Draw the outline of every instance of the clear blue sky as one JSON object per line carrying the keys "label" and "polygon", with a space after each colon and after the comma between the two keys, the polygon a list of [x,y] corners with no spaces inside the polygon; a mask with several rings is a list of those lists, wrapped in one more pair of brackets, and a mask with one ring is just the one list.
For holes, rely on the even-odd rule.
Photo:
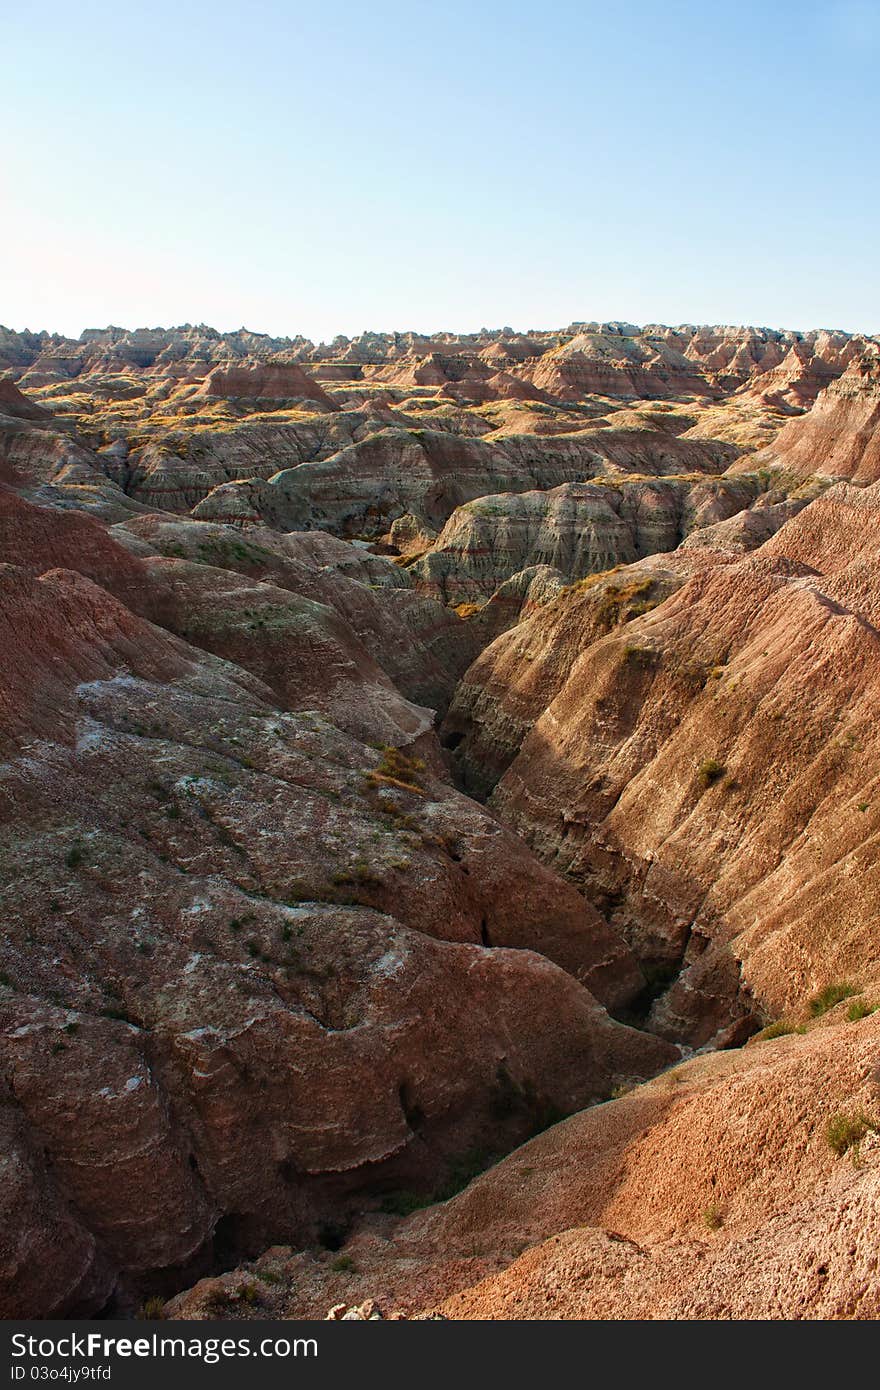
{"label": "clear blue sky", "polygon": [[0,323],[77,334],[86,326],[197,323],[323,338],[365,330],[561,326],[574,319],[722,322],[880,331],[880,0],[753,0],[725,5],[705,0],[469,0],[437,4],[339,0],[181,0],[44,2],[35,11],[0,0],[3,58],[0,106]]}

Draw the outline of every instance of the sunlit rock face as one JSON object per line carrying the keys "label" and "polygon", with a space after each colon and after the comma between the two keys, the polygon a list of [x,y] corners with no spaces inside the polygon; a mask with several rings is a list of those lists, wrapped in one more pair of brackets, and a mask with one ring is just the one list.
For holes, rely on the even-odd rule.
{"label": "sunlit rock face", "polygon": [[0,330],[0,884],[6,932],[0,968],[1,1312],[7,1316],[129,1315],[154,1296],[186,1316],[323,1316],[337,1304],[449,1316],[696,1317],[875,1316],[866,1231],[874,1218],[875,1004],[880,1003],[877,882],[877,343],[843,334],[581,323],[555,333],[371,334],[327,345],[206,329],[90,330],[77,340]]}

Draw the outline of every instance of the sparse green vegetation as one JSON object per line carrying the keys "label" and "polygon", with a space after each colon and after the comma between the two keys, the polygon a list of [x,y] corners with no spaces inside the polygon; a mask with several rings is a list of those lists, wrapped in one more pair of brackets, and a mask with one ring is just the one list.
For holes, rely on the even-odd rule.
{"label": "sparse green vegetation", "polygon": [[376,768],[366,773],[365,779],[368,785],[373,787],[385,785],[420,794],[424,793],[422,776],[425,771],[425,764],[421,759],[410,757],[397,748],[385,745],[382,749],[382,759]]}
{"label": "sparse green vegetation", "polygon": [[77,843],[72,846],[65,858],[66,867],[73,869],[78,867],[84,861],[84,852],[81,845]]}
{"label": "sparse green vegetation", "polygon": [[655,599],[647,599],[636,602],[632,602],[627,605],[623,620],[630,621],[636,618],[644,615],[652,611],[660,605],[662,599],[659,598]]}
{"label": "sparse green vegetation", "polygon": [[723,1212],[718,1205],[713,1203],[705,1208],[703,1214],[703,1220],[706,1227],[712,1231],[716,1231],[720,1229],[724,1222]]}
{"label": "sparse green vegetation", "polygon": [[880,1125],[862,1112],[851,1115],[839,1113],[829,1118],[825,1130],[826,1141],[835,1154],[839,1157],[851,1150],[858,1151],[858,1146],[869,1132],[875,1132],[880,1129]]}
{"label": "sparse green vegetation", "polygon": [[702,760],[697,769],[699,782],[704,788],[708,788],[720,779],[724,774],[726,770],[723,764],[715,758],[710,757]]}
{"label": "sparse green vegetation", "polygon": [[878,1006],[869,1004],[864,1000],[859,999],[850,1004],[847,1013],[847,1017],[848,1021],[853,1022],[858,1021],[873,1014],[877,1010]]}
{"label": "sparse green vegetation", "polygon": [[147,1298],[141,1306],[138,1316],[140,1320],[160,1320],[164,1319],[164,1308],[165,1300],[160,1296],[154,1295]]}
{"label": "sparse green vegetation", "polygon": [[782,1018],[772,1023],[753,1036],[753,1041],[766,1041],[794,1034],[803,1034],[807,1031],[805,1025],[798,1025],[784,1018]]}
{"label": "sparse green vegetation", "polygon": [[253,566],[264,567],[267,562],[271,563],[275,558],[271,551],[253,544],[235,539],[231,540],[224,537],[212,537],[196,546],[198,561],[215,565],[219,567],[234,568],[233,560]]}
{"label": "sparse green vegetation", "polygon": [[623,656],[627,663],[641,669],[652,669],[658,665],[661,656],[657,649],[636,644],[627,644],[624,648]]}
{"label": "sparse green vegetation", "polygon": [[347,1255],[340,1255],[332,1261],[331,1268],[334,1272],[356,1272],[357,1268],[356,1264],[352,1257]]}
{"label": "sparse green vegetation", "polygon": [[811,998],[809,1002],[810,1013],[814,1017],[819,1017],[823,1015],[842,1001],[859,993],[858,987],[849,982],[831,983]]}
{"label": "sparse green vegetation", "polygon": [[358,885],[362,887],[382,887],[382,879],[373,872],[366,860],[360,859],[349,869],[338,871],[331,876],[331,884],[336,888],[348,885]]}
{"label": "sparse green vegetation", "polygon": [[641,615],[656,607],[660,600],[647,600],[647,595],[655,582],[652,576],[639,577],[622,582],[607,582],[608,576],[619,571],[623,567],[617,566],[610,570],[589,576],[576,582],[564,592],[583,593],[593,589],[598,589],[597,619],[607,628]]}

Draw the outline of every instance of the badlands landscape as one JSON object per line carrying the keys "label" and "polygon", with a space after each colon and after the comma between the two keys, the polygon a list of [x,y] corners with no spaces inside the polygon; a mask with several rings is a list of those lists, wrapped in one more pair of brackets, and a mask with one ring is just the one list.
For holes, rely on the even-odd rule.
{"label": "badlands landscape", "polygon": [[880,340],[840,332],[579,322],[556,332],[370,333],[325,344],[200,327],[86,330],[79,339],[0,329],[0,859],[4,928],[0,980],[0,1312],[4,1317],[872,1319],[880,1308]]}

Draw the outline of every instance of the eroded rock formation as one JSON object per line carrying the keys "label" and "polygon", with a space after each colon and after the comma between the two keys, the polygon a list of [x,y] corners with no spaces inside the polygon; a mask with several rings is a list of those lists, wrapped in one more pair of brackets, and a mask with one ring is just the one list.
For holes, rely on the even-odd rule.
{"label": "eroded rock formation", "polygon": [[204,328],[86,331],[79,340],[0,329],[0,880],[6,930],[0,973],[0,1309],[6,1316],[129,1315],[148,1294],[187,1316],[322,1316],[338,1305],[414,1317],[876,1317],[879,1306],[869,1229],[876,1223],[878,931],[878,599],[877,343],[843,334],[579,323],[557,333],[368,334],[326,345]]}
{"label": "eroded rock formation", "polygon": [[880,480],[880,349],[873,343],[860,355],[851,360],[845,372],[820,392],[810,413],[787,424],[772,444],[758,459],[781,468],[800,479],[818,476],[870,484]]}
{"label": "eroded rock formation", "polygon": [[[840,1125],[862,1112],[875,1116],[880,1095],[877,1067],[880,1015],[854,1023],[837,1020],[832,1026],[693,1059],[613,1102],[590,1109],[554,1127],[478,1177],[458,1197],[400,1220],[375,1218],[345,1245],[345,1258],[277,1247],[229,1276],[204,1281],[169,1305],[169,1316],[234,1316],[241,1287],[252,1290],[248,1317],[322,1317],[337,1302],[357,1305],[368,1296],[384,1317],[439,1315],[455,1319],[876,1319],[880,1313],[874,1237],[880,1197],[880,1136],[874,1129]],[[858,1142],[858,1167],[851,1161]]]}

